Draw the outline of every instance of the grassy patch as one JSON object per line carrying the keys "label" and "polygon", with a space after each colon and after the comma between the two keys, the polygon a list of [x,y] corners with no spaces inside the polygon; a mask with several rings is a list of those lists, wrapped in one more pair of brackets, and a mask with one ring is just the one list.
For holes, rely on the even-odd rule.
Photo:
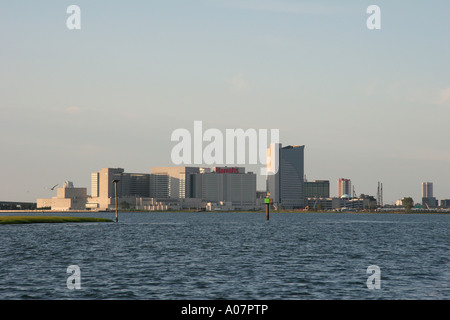
{"label": "grassy patch", "polygon": [[112,222],[112,220],[103,218],[78,217],[70,217],[48,216],[0,216],[0,224],[18,224],[41,223],[70,223],[93,222]]}

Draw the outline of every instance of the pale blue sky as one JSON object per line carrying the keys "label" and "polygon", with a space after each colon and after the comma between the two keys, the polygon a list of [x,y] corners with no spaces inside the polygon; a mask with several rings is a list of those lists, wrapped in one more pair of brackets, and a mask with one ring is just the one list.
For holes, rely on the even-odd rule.
{"label": "pale blue sky", "polygon": [[[71,179],[76,186],[90,188],[90,173],[105,167],[122,167],[129,172],[150,172],[150,167],[171,165],[170,152],[175,143],[170,142],[171,132],[178,128],[193,129],[193,120],[202,120],[205,128],[278,128],[282,144],[305,144],[305,172],[308,179],[328,179],[331,183],[331,194],[335,196],[337,180],[342,177],[351,179],[357,193],[376,195],[377,181],[383,182],[385,203],[410,195],[419,202],[421,181],[432,181],[437,199],[450,198],[450,32],[450,1],[307,1],[279,0],[102,1],[24,1],[0,0],[0,200],[34,201],[39,197],[55,197],[55,192],[44,189]],[[76,3],[81,9],[81,30],[70,31],[66,27],[66,7]],[[381,7],[381,30],[368,30],[366,8],[373,3]]]}

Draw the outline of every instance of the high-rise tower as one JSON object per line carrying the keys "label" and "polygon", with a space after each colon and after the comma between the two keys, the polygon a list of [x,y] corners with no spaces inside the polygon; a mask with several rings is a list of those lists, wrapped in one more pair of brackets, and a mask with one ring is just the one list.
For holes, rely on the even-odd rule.
{"label": "high-rise tower", "polygon": [[280,144],[271,144],[271,148],[267,149],[267,153],[271,164],[278,160],[278,165],[274,165],[279,169],[275,173],[271,172],[268,167],[268,175],[266,176],[267,192],[269,192],[274,204],[282,206],[287,209],[300,208],[304,208],[303,182],[304,182],[304,146],[295,145],[291,145],[284,147]]}
{"label": "high-rise tower", "polygon": [[429,198],[433,197],[433,183],[431,182],[422,182],[422,198]]}
{"label": "high-rise tower", "polygon": [[351,181],[350,179],[340,178],[338,181],[338,197],[340,198],[345,195],[351,197],[352,193],[351,188]]}
{"label": "high-rise tower", "polygon": [[422,185],[422,205],[428,208],[433,208],[438,206],[438,204],[437,200],[433,195],[433,183],[431,182],[423,182]]}

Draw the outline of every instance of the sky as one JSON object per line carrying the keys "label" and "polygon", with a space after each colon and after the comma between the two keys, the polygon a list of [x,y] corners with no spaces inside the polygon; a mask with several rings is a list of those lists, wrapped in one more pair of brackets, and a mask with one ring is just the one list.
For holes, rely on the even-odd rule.
{"label": "sky", "polygon": [[[450,2],[446,0],[418,1],[296,1],[290,0],[92,1],[26,1],[0,0],[0,201],[32,201],[57,195],[50,188],[71,180],[76,187],[87,187],[90,194],[90,174],[106,167],[121,167],[127,172],[150,173],[151,167],[172,166],[171,151],[176,143],[170,140],[172,132],[179,128],[193,129],[194,121],[202,121],[204,129],[279,129],[282,145],[305,145],[305,175],[308,180],[330,180],[331,196],[336,196],[338,178],[350,178],[357,194],[376,195],[378,182],[383,182],[384,203],[392,203],[408,195],[420,202],[422,181],[434,182],[434,196],[439,199],[450,199]],[[370,5],[379,5],[381,29],[369,30],[365,22],[372,15],[365,12]],[[81,29],[69,30],[65,23],[72,14],[65,12],[70,5],[79,5]],[[258,176],[258,189],[264,189],[264,176]]]}

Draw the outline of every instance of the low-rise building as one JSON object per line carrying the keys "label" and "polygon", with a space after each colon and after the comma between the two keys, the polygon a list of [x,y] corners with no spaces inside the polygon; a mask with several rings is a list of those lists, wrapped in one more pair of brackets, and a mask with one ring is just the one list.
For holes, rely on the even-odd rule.
{"label": "low-rise building", "polygon": [[333,209],[338,209],[361,210],[375,210],[377,207],[377,203],[376,199],[372,196],[362,194],[357,198],[352,198],[344,196],[340,198],[333,198],[332,203]]}
{"label": "low-rise building", "polygon": [[376,199],[372,196],[362,194],[357,198],[352,198],[345,196],[339,198],[337,197],[330,198],[310,197],[305,200],[309,210],[346,210],[344,209],[353,210],[373,210],[377,208],[377,204]]}
{"label": "low-rise building", "polygon": [[438,200],[434,197],[423,197],[422,200],[422,205],[426,208],[431,209],[429,208],[434,208],[438,207]]}
{"label": "low-rise building", "polygon": [[57,188],[57,196],[49,199],[37,199],[37,209],[50,209],[54,211],[82,210],[86,210],[87,197],[87,188],[75,188],[72,182],[67,181],[62,188]]}
{"label": "low-rise building", "polygon": [[445,208],[450,208],[450,199],[442,199],[440,202],[440,207]]}
{"label": "low-rise building", "polygon": [[306,204],[305,208],[311,210],[329,210],[333,209],[333,198],[327,197],[309,197],[305,199],[305,204]]}

